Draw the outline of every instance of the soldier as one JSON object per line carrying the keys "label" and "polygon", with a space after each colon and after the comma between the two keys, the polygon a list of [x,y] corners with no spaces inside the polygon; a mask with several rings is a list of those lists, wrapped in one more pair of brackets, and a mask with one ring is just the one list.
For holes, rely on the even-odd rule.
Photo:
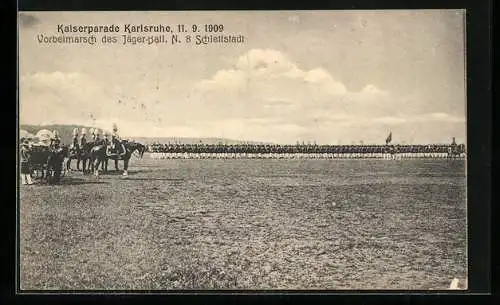
{"label": "soldier", "polygon": [[74,128],[73,131],[73,136],[72,143],[70,147],[71,151],[76,152],[79,150],[78,132],[78,128]]}
{"label": "soldier", "polygon": [[119,154],[123,155],[126,152],[124,147],[120,140],[120,138],[118,134],[118,129],[116,125],[117,124],[113,124],[113,132],[111,142],[111,148],[113,153],[115,154]]}
{"label": "soldier", "polygon": [[60,139],[59,134],[57,130],[54,130],[52,134],[53,134],[53,137],[51,138],[50,147],[55,149],[59,149],[60,147]]}
{"label": "soldier", "polygon": [[100,143],[101,142],[100,135],[100,131],[99,129],[95,129],[95,141],[96,143]]}
{"label": "soldier", "polygon": [[83,149],[87,142],[86,135],[86,129],[84,128],[82,128],[81,131],[80,144],[79,142],[80,146],[80,149]]}
{"label": "soldier", "polygon": [[94,142],[95,142],[96,137],[95,133],[95,129],[93,128],[92,127],[89,131],[91,135],[91,141]]}
{"label": "soldier", "polygon": [[109,136],[109,132],[105,131],[103,131],[103,137],[104,145],[109,146],[110,144]]}
{"label": "soldier", "polygon": [[21,163],[21,181],[23,185],[29,184],[28,185],[34,184],[31,178],[31,171],[29,161],[30,148],[28,139],[21,138],[21,143],[20,151]]}

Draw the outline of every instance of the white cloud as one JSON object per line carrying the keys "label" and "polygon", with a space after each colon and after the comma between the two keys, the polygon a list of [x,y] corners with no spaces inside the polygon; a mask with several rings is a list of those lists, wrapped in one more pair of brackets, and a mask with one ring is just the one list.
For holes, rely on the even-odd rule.
{"label": "white cloud", "polygon": [[383,90],[381,90],[375,86],[371,84],[367,84],[362,90],[363,93],[375,94],[386,95],[388,94],[388,92]]}
{"label": "white cloud", "polygon": [[[316,116],[322,116],[324,112],[335,113],[336,116],[353,116],[363,114],[377,114],[377,111],[384,113],[384,108],[376,109],[372,106],[368,110],[367,103],[379,105],[385,100],[393,98],[389,93],[378,88],[374,84],[369,84],[361,91],[349,91],[344,84],[323,67],[318,67],[308,70],[301,67],[280,51],[266,49],[253,49],[238,57],[231,68],[222,69],[213,74],[211,78],[200,81],[196,87],[196,98],[207,105],[220,108],[220,111],[225,113],[225,117],[282,117],[284,121],[302,126],[306,120],[314,120]],[[219,115],[214,115],[215,119],[220,119]]]}
{"label": "white cloud", "polygon": [[410,115],[386,116],[369,118],[371,117],[343,117],[344,124],[353,125],[357,124],[366,125],[380,124],[394,126],[398,125],[413,124],[417,128],[423,124],[431,124],[435,123],[439,124],[460,123],[465,123],[466,119],[463,117],[452,116],[444,113],[426,113],[428,114]]}
{"label": "white cloud", "polygon": [[[155,126],[158,116],[158,110],[153,108],[154,102],[148,93],[153,91],[149,88],[144,89],[145,84],[137,84],[136,88],[122,88],[118,85],[108,87],[94,80],[86,74],[73,72],[65,73],[58,71],[49,73],[39,72],[20,77],[20,123],[35,124],[51,124],[56,123],[95,125],[102,121],[107,121],[110,125],[106,127],[111,130],[112,118],[118,118],[126,125],[141,124],[145,126]],[[132,94],[134,89],[143,94]]]}
{"label": "white cloud", "polygon": [[336,78],[325,67],[317,67],[309,70],[299,66],[284,54],[274,50],[254,49],[234,59],[232,67],[215,72],[209,79],[195,80],[194,85],[184,84],[185,95],[176,95],[171,93],[181,91],[176,83],[162,83],[158,91],[156,80],[146,79],[128,86],[121,83],[103,84],[82,73],[56,71],[48,73],[40,72],[20,77],[20,122],[36,124],[40,123],[81,124],[109,130],[113,123],[117,124],[123,136],[225,137],[233,139],[266,141],[282,143],[313,140],[325,143],[336,143],[341,140],[348,144],[351,139],[362,140],[367,143],[383,140],[388,129],[418,139],[414,134],[422,131],[428,139],[437,138],[434,131],[441,130],[451,133],[461,124],[465,125],[465,119],[441,112],[418,113],[410,111],[411,103],[407,102],[401,107],[403,99],[372,84],[366,84],[363,89],[355,91],[348,90],[342,81]]}
{"label": "white cloud", "polygon": [[276,92],[282,89],[293,86],[308,91],[317,89],[327,96],[347,93],[347,89],[343,83],[334,79],[330,73],[325,69],[320,67],[307,71],[302,70],[297,64],[293,62],[280,52],[274,50],[262,49],[253,49],[238,58],[235,63],[235,67],[230,69],[223,69],[216,72],[210,79],[202,80],[199,86],[200,88],[214,91],[218,90],[228,92],[235,89],[248,89],[250,83],[257,86],[251,89],[258,92],[258,91],[272,85]]}
{"label": "white cloud", "polygon": [[[307,131],[309,129],[293,123],[280,122],[273,119],[251,118],[230,118],[218,122],[200,123],[199,125],[204,131],[204,136],[209,136],[218,135],[222,137],[233,139],[245,139],[268,142],[287,143],[291,143],[295,142],[297,135]],[[248,137],[249,133],[251,134],[251,138]]]}
{"label": "white cloud", "polygon": [[452,116],[448,114],[440,112],[436,113],[433,113],[427,114],[421,117],[420,119],[424,121],[439,121],[444,122],[461,123],[465,123],[466,121],[466,117],[462,117]]}
{"label": "white cloud", "polygon": [[207,80],[202,80],[200,84],[200,89],[215,90],[220,89],[220,86],[224,86],[224,88],[231,90],[240,87],[244,85],[245,81],[245,74],[241,71],[231,69],[229,70],[221,70],[216,73],[211,79]]}
{"label": "white cloud", "polygon": [[403,124],[408,122],[408,119],[400,117],[382,117],[378,118],[375,118],[367,121],[370,123],[378,123],[390,125],[394,125]]}

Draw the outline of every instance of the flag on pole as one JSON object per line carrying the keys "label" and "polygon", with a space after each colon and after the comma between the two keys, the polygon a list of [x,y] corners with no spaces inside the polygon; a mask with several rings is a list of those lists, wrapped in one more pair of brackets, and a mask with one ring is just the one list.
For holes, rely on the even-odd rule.
{"label": "flag on pole", "polygon": [[386,145],[388,145],[392,140],[392,133],[391,131],[386,139]]}

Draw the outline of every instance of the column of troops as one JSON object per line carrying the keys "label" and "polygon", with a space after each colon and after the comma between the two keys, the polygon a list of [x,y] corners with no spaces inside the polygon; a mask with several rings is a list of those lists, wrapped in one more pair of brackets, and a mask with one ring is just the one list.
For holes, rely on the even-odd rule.
{"label": "column of troops", "polygon": [[260,145],[236,144],[237,145],[217,144],[203,144],[155,144],[149,145],[148,149],[152,158],[160,159],[181,158],[268,158],[273,159],[306,158],[330,159],[337,158],[383,158],[392,159],[425,158],[465,158],[465,145],[393,145],[268,145],[264,144]]}

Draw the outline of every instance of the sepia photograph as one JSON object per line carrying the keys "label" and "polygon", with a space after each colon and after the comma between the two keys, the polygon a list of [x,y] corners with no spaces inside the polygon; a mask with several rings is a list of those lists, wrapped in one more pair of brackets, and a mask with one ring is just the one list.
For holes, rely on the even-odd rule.
{"label": "sepia photograph", "polygon": [[59,11],[47,12],[27,11],[18,13],[18,186],[18,278],[20,291],[62,291],[323,290],[467,290],[467,90],[466,85],[465,10],[327,10],[323,11]]}

